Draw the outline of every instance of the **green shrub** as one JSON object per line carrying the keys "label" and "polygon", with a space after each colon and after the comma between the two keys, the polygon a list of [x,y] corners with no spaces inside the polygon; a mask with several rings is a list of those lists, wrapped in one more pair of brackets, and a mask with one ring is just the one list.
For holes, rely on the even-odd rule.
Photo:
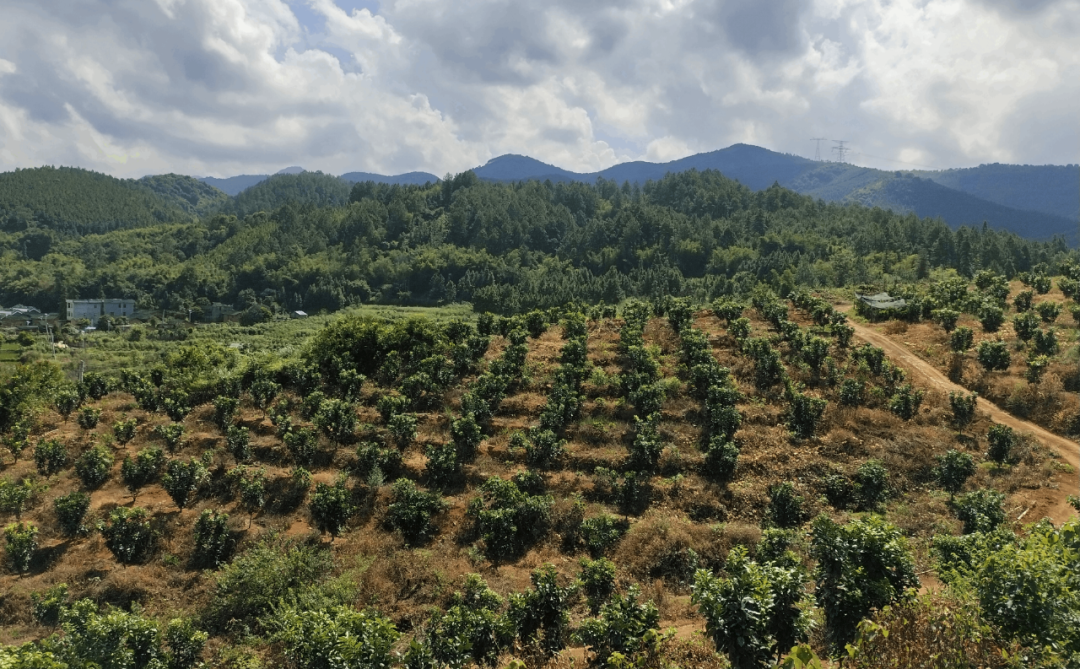
{"label": "green shrub", "polygon": [[168,650],[168,669],[191,669],[197,665],[209,635],[196,627],[192,621],[188,619],[177,618],[169,621],[164,634],[164,640]]}
{"label": "green shrub", "polygon": [[1055,330],[1051,328],[1047,330],[1037,330],[1034,334],[1033,339],[1034,349],[1037,355],[1051,356],[1056,355],[1060,349]]}
{"label": "green shrub", "polygon": [[107,520],[100,525],[99,529],[105,541],[106,546],[122,564],[133,564],[145,560],[149,555],[153,547],[155,536],[147,511],[138,507],[117,507],[110,514]]}
{"label": "green shrub", "polygon": [[219,396],[214,398],[213,403],[214,410],[213,421],[218,428],[224,432],[232,425],[239,406],[239,399],[234,397],[226,396]]}
{"label": "green shrub", "polygon": [[380,447],[377,443],[367,442],[360,444],[357,450],[356,474],[371,479],[371,477],[396,477],[401,466],[402,457],[401,452],[392,447]]}
{"label": "green shrub", "polygon": [[1027,358],[1027,368],[1025,371],[1025,379],[1032,384],[1039,384],[1043,376],[1048,369],[1051,360],[1045,355],[1038,355]]}
{"label": "green shrub", "polygon": [[548,467],[553,465],[564,455],[566,442],[558,437],[555,433],[549,430],[534,430],[524,445],[527,460],[530,465],[538,467]]}
{"label": "green shrub", "polygon": [[842,405],[852,407],[860,406],[864,403],[865,383],[858,380],[849,378],[844,380],[841,385],[839,391],[839,400]]}
{"label": "green shrub", "polygon": [[203,567],[216,568],[227,561],[233,547],[232,537],[228,525],[229,514],[207,509],[202,511],[193,528],[193,545],[192,562],[197,566]]}
{"label": "green shrub", "polygon": [[42,625],[55,626],[59,623],[62,610],[67,606],[68,596],[68,587],[66,583],[59,583],[48,588],[44,591],[31,593],[31,611],[34,619]]}
{"label": "green shrub", "polygon": [[137,420],[133,419],[120,420],[113,423],[113,433],[117,442],[124,446],[133,439],[136,433]]}
{"label": "green shrub", "polygon": [[252,453],[250,445],[249,428],[236,425],[229,425],[226,434],[226,445],[230,453],[238,463],[248,462],[252,457]]}
{"label": "green shrub", "polygon": [[163,466],[165,459],[164,454],[159,448],[151,447],[138,452],[134,458],[125,457],[121,469],[122,478],[127,488],[132,494],[134,502],[140,489],[155,480]]}
{"label": "green shrub", "polygon": [[593,655],[593,661],[600,666],[604,666],[615,653],[627,656],[632,656],[644,648],[650,632],[655,634],[659,625],[659,613],[657,607],[651,601],[639,603],[641,595],[639,588],[634,584],[625,595],[614,594],[609,602],[603,605],[598,618],[584,620],[574,636],[577,641],[585,645]]}
{"label": "green shrub", "polygon": [[969,328],[965,326],[959,326],[950,335],[950,349],[955,353],[963,353],[970,349],[973,345],[973,331]]}
{"label": "green shrub", "polygon": [[515,634],[513,622],[505,615],[499,614],[503,601],[478,574],[468,574],[461,592],[455,592],[451,599],[451,605],[445,613],[434,613],[425,630],[430,646],[429,651],[436,666],[461,667],[471,662],[488,666],[495,666],[501,653],[512,644]]}
{"label": "green shrub", "polygon": [[90,407],[82,407],[77,414],[77,422],[80,427],[87,430],[95,428],[100,420],[101,410]]}
{"label": "green shrub", "polygon": [[905,383],[898,388],[889,401],[888,407],[890,411],[899,417],[904,420],[910,420],[916,416],[924,396],[924,392],[915,388],[909,384]]}
{"label": "green shrub", "polygon": [[81,385],[87,395],[91,396],[95,401],[99,401],[112,390],[112,384],[109,379],[94,372],[88,372],[83,377]]}
{"label": "green shrub", "polygon": [[57,439],[39,441],[34,452],[34,459],[38,472],[43,476],[50,476],[62,470],[68,464],[68,454],[66,446]]}
{"label": "green shrub", "polygon": [[988,372],[996,370],[1007,370],[1011,362],[1011,357],[1005,342],[1001,341],[982,341],[977,348],[977,359],[980,365]]}
{"label": "green shrub", "polygon": [[160,631],[155,621],[132,612],[110,607],[101,612],[92,600],[83,599],[62,610],[60,618],[65,635],[55,649],[68,666],[115,668],[124,667],[167,667],[168,657],[162,652]]}
{"label": "green shrub", "polygon": [[579,530],[586,548],[594,557],[602,555],[615,546],[627,531],[628,524],[608,514],[601,514],[594,517],[586,519],[582,522]]}
{"label": "green shrub", "polygon": [[583,558],[580,563],[581,571],[578,577],[578,581],[581,590],[584,594],[591,613],[595,616],[615,591],[616,565],[607,558],[601,558],[594,560]]}
{"label": "green shrub", "polygon": [[1035,309],[1042,321],[1049,324],[1055,322],[1062,310],[1062,304],[1052,301],[1044,301],[1035,305]]}
{"label": "green shrub", "polygon": [[932,318],[947,332],[951,332],[955,329],[957,321],[960,315],[958,311],[946,308],[932,310]]}
{"label": "green shrub", "polygon": [[1004,322],[1004,312],[1001,308],[991,304],[984,304],[979,311],[978,316],[981,324],[985,332],[997,332]]}
{"label": "green shrub", "polygon": [[953,496],[961,490],[966,482],[977,471],[973,458],[968,454],[951,449],[937,458],[938,464],[934,471],[936,477],[944,489]]}
{"label": "green shrub", "polygon": [[825,496],[831,505],[838,510],[842,510],[846,509],[855,501],[856,491],[855,487],[851,481],[845,476],[838,474],[831,474],[824,477],[822,481]]}
{"label": "green shrub", "polygon": [[1006,464],[1010,458],[1012,450],[1015,446],[1017,439],[1016,435],[1012,428],[1008,426],[999,424],[991,424],[987,435],[989,444],[987,453],[987,457],[997,464],[1002,465]]}
{"label": "green shrub", "polygon": [[808,439],[814,436],[815,432],[823,417],[827,404],[826,400],[807,395],[797,391],[790,391],[789,396],[789,403],[787,415],[787,425],[795,437],[801,439]]}
{"label": "green shrub", "polygon": [[388,430],[394,442],[399,448],[404,449],[416,439],[417,435],[417,418],[415,414],[400,413],[392,417],[388,423]]}
{"label": "green shrub", "polygon": [[344,443],[354,434],[357,418],[354,406],[350,403],[341,400],[332,399],[323,401],[313,419],[314,424],[335,443]]}
{"label": "green shrub", "polygon": [[179,446],[185,430],[184,425],[180,423],[171,423],[157,426],[151,431],[165,443],[167,449],[171,452],[175,452]]}
{"label": "green shrub", "polygon": [[1018,338],[1025,342],[1029,342],[1039,328],[1039,320],[1037,316],[1029,311],[1024,311],[1013,318],[1013,328]]}
{"label": "green shrub", "polygon": [[263,375],[257,375],[249,389],[250,394],[254,405],[262,411],[265,415],[266,411],[281,390],[281,386],[270,379]]}
{"label": "green shrub", "polygon": [[421,543],[431,538],[437,531],[431,521],[431,517],[446,509],[447,505],[438,494],[421,491],[412,481],[403,478],[397,480],[392,486],[392,499],[387,511],[386,522],[390,527],[401,532],[409,543]]}
{"label": "green shrub", "polygon": [[462,476],[462,465],[456,447],[451,443],[444,444],[429,444],[426,450],[427,462],[425,470],[430,484],[437,487],[446,487],[453,484]]}
{"label": "green shrub", "polygon": [[307,428],[303,428],[288,432],[284,435],[283,440],[294,462],[299,466],[307,467],[311,466],[318,451],[318,435],[314,430]]}
{"label": "green shrub", "polygon": [[173,459],[166,463],[164,476],[162,478],[162,486],[180,509],[184,509],[207,476],[207,471],[202,462],[193,459],[185,463],[178,459]]}
{"label": "green shrub", "polygon": [[309,507],[315,526],[320,532],[329,533],[333,539],[340,535],[344,530],[348,521],[356,510],[350,501],[350,493],[346,486],[345,478],[340,478],[333,486],[318,483],[311,496]]}
{"label": "green shrub", "polygon": [[819,516],[813,523],[810,555],[818,563],[815,570],[816,598],[825,615],[825,636],[834,652],[838,653],[853,639],[858,623],[873,611],[904,598],[909,590],[919,585],[913,562],[901,531],[877,516],[872,515],[841,526],[824,516]]}
{"label": "green shrub", "polygon": [[56,498],[54,502],[54,510],[62,533],[68,537],[78,536],[85,528],[81,525],[90,505],[90,496],[85,493],[76,491]]}
{"label": "green shrub", "polygon": [[14,514],[17,520],[21,518],[21,514],[28,503],[47,487],[37,483],[28,477],[16,483],[6,479],[0,479],[0,512]]}
{"label": "green shrub", "polygon": [[29,571],[30,564],[37,547],[37,540],[38,528],[33,525],[20,521],[9,525],[4,529],[5,543],[5,550],[14,572],[21,573]]}
{"label": "green shrub", "polygon": [[781,484],[770,486],[769,491],[770,502],[768,509],[768,517],[772,524],[778,527],[785,528],[799,526],[806,518],[802,507],[804,501],[802,497],[796,494],[794,487],[789,481]]}
{"label": "green shrub", "polygon": [[887,493],[888,471],[880,461],[875,459],[870,459],[863,463],[856,472],[855,479],[855,489],[859,502],[859,508],[865,510],[874,510],[886,499]]}
{"label": "green shrub", "polygon": [[374,610],[358,611],[348,606],[335,606],[317,610],[305,610],[291,607],[278,609],[267,620],[271,640],[282,645],[290,666],[300,669],[335,669],[344,668],[373,669],[391,666],[395,658],[393,648],[400,635],[391,621]]}
{"label": "green shrub", "polygon": [[494,559],[508,558],[519,554],[547,533],[550,523],[550,511],[554,500],[549,496],[529,495],[521,491],[514,482],[491,476],[480,488],[480,495],[469,502],[468,514],[472,519],[478,534],[483,539],[487,553]]}
{"label": "green shrub", "polygon": [[109,477],[109,473],[114,463],[113,457],[109,450],[102,446],[98,445],[84,452],[80,457],[76,459],[74,467],[76,474],[85,487],[89,489],[95,489],[102,485]]}
{"label": "green shrub", "polygon": [[1005,513],[1002,507],[1005,495],[991,489],[980,489],[956,498],[954,502],[954,509],[958,518],[962,521],[964,534],[970,534],[976,532],[991,532],[1005,522]]}
{"label": "green shrub", "polygon": [[705,456],[705,467],[707,472],[716,479],[722,481],[727,481],[733,478],[737,465],[740,450],[733,442],[726,440],[721,436],[710,438]]}
{"label": "green shrub", "polygon": [[60,389],[56,394],[54,404],[57,411],[63,418],[65,422],[69,419],[70,415],[78,408],[82,401],[82,399],[77,391],[73,388],[69,388]]}
{"label": "green shrub", "polygon": [[520,639],[526,643],[537,643],[544,652],[552,655],[565,647],[569,629],[569,603],[575,591],[574,586],[562,587],[558,586],[558,575],[556,569],[549,563],[531,573],[532,588],[521,593],[511,595],[508,615],[513,620]]}
{"label": "green shrub", "polygon": [[964,429],[974,420],[976,412],[978,395],[977,393],[965,394],[961,392],[957,392],[949,391],[949,400],[953,415],[953,422],[961,436]]}
{"label": "green shrub", "polygon": [[1026,312],[1031,310],[1033,302],[1034,294],[1032,290],[1027,290],[1023,291],[1020,291],[1014,299],[1014,307],[1017,312]]}

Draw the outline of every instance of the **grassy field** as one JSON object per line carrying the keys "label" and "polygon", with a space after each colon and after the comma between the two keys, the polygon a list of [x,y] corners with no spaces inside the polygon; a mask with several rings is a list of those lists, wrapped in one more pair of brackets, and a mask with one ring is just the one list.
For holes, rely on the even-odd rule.
{"label": "grassy field", "polygon": [[[374,317],[392,321],[421,315],[438,321],[459,320],[472,321],[476,318],[469,304],[456,304],[444,307],[405,307],[366,305],[331,314],[311,316],[305,319],[281,319],[250,326],[234,323],[200,324],[189,329],[181,327],[175,330],[159,332],[148,326],[138,325],[128,332],[93,332],[84,335],[67,350],[57,352],[55,360],[70,375],[74,376],[84,361],[86,371],[116,374],[124,370],[147,368],[160,362],[165,351],[172,349],[181,341],[231,346],[245,356],[271,354],[277,357],[291,357],[300,352],[308,339],[328,323],[338,318],[356,315]],[[9,370],[22,354],[22,349],[15,341],[0,342],[0,373]],[[48,345],[42,336],[29,358],[49,356]],[[141,331],[142,337],[135,341],[131,331]]]}

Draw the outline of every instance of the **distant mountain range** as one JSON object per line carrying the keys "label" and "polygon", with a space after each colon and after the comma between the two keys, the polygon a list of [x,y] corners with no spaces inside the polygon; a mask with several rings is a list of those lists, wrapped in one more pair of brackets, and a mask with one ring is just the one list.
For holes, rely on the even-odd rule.
{"label": "distant mountain range", "polygon": [[[737,145],[664,163],[637,161],[622,163],[594,173],[576,173],[523,155],[502,155],[472,170],[481,180],[493,181],[549,180],[555,182],[595,182],[599,179],[640,184],[662,178],[666,173],[713,169],[757,191],[775,184],[830,202],[853,202],[942,219],[952,226],[981,225],[984,221],[996,228],[1004,228],[1027,238],[1046,239],[1061,234],[1075,245],[1080,214],[1080,166],[982,165],[978,167],[937,171],[881,170],[842,163],[815,161],[750,145]],[[415,172],[391,176],[352,171],[339,177],[349,183],[366,181],[406,185],[440,181],[434,174]],[[222,179],[204,177],[199,180],[232,196],[268,179],[271,175],[243,175]],[[305,171],[301,167],[289,167],[277,174],[297,174]]]}

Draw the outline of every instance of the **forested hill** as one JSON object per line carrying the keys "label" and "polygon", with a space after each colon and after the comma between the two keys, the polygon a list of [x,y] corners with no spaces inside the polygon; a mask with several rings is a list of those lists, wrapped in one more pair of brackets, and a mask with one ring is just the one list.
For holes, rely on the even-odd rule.
{"label": "forested hill", "polygon": [[77,168],[40,167],[0,173],[0,223],[4,230],[17,231],[32,227],[45,228],[61,234],[93,234],[128,228],[149,226],[172,221],[189,221],[194,217],[172,197],[158,194],[146,184],[131,180],[122,180],[103,174]]}
{"label": "forested hill", "polygon": [[1074,222],[1080,219],[1080,165],[1056,166],[1011,165],[994,163],[973,168],[920,172],[915,174],[940,184],[998,204],[1016,209],[1037,211],[1067,218]]}
{"label": "forested hill", "polygon": [[164,198],[190,214],[198,216],[204,216],[215,212],[229,201],[229,196],[225,193],[192,177],[175,174],[167,174],[142,177],[139,181]]}
{"label": "forested hill", "polygon": [[923,276],[937,268],[953,268],[968,276],[985,267],[1013,277],[1042,263],[1051,268],[1073,255],[1062,242],[1040,243],[983,227],[952,230],[940,221],[855,205],[829,204],[778,186],[756,192],[714,171],[688,171],[637,187],[601,179],[594,183],[489,183],[468,172],[425,187],[364,183],[350,186],[333,177],[312,173],[276,176],[235,202],[241,215],[219,214],[199,221],[76,237],[59,237],[36,228],[0,234],[0,304],[24,303],[55,310],[63,298],[105,295],[135,299],[146,308],[199,309],[219,300],[244,308],[269,289],[264,305],[317,312],[359,303],[434,304],[467,300],[481,310],[509,313],[579,301],[616,303],[628,297],[691,296],[702,302],[727,294],[745,294],[762,281],[784,294],[793,286],[886,285]]}

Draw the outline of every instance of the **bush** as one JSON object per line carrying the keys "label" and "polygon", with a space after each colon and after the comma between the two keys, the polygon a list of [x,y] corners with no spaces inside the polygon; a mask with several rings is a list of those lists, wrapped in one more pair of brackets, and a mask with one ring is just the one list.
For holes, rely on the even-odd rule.
{"label": "bush", "polygon": [[546,534],[550,525],[550,513],[553,500],[550,496],[529,495],[521,491],[514,482],[491,476],[480,488],[481,495],[470,501],[467,513],[473,520],[478,534],[484,542],[487,553],[493,559],[503,559],[518,555]]}
{"label": "bush", "polygon": [[932,318],[947,332],[951,332],[955,329],[957,321],[960,315],[958,311],[946,308],[942,308],[932,311]]}
{"label": "bush", "polygon": [[90,407],[82,407],[77,414],[77,424],[84,429],[89,430],[95,428],[100,420],[102,410]]}
{"label": "bush", "polygon": [[1051,356],[1056,355],[1059,351],[1059,344],[1057,340],[1055,329],[1051,328],[1047,330],[1037,330],[1034,334],[1033,341],[1035,352],[1039,355]]}
{"label": "bush", "polygon": [[429,444],[426,450],[427,462],[425,471],[431,485],[439,487],[446,487],[454,483],[462,476],[462,465],[456,447],[451,443],[444,444]]}
{"label": "bush", "polygon": [[404,449],[416,439],[417,433],[417,417],[413,414],[402,413],[392,417],[388,423],[388,430],[395,443],[399,448]]}
{"label": "bush", "polygon": [[112,384],[109,379],[94,372],[88,372],[83,376],[82,387],[87,395],[91,396],[95,401],[99,401],[112,390]]}
{"label": "bush", "polygon": [[856,489],[852,482],[845,476],[838,474],[831,474],[824,477],[822,482],[826,498],[832,506],[838,510],[843,510],[853,503],[855,499]]}
{"label": "bush", "polygon": [[163,441],[170,452],[175,452],[179,446],[185,430],[184,426],[179,423],[169,423],[171,424],[158,425],[153,429],[153,433]]}
{"label": "bush", "polygon": [[29,571],[31,561],[37,546],[37,540],[38,528],[25,522],[17,522],[7,526],[4,531],[6,553],[14,571],[21,573]]}
{"label": "bush", "polygon": [[953,496],[961,490],[966,482],[977,471],[973,458],[968,454],[951,449],[937,458],[938,464],[934,471],[936,477],[946,491]]}
{"label": "bush", "polygon": [[732,442],[726,440],[722,437],[714,437],[709,440],[707,450],[705,454],[705,468],[710,475],[720,481],[727,481],[733,478],[737,465],[740,449]]}
{"label": "bush", "polygon": [[281,390],[281,386],[263,375],[259,374],[253,381],[249,389],[250,394],[254,405],[262,411],[265,415],[266,411]]}
{"label": "bush", "polygon": [[905,383],[899,387],[890,399],[888,407],[890,411],[899,417],[904,420],[910,420],[916,416],[924,396],[924,392],[915,388],[909,384]]}
{"label": "bush", "polygon": [[1005,342],[1001,341],[982,341],[977,348],[977,359],[980,365],[988,372],[996,370],[1007,370],[1011,362],[1011,357]]}
{"label": "bush", "polygon": [[347,667],[368,668],[390,667],[394,660],[393,647],[400,635],[391,621],[374,610],[358,611],[348,606],[335,606],[320,610],[306,610],[295,608],[283,608],[275,612],[267,621],[272,641],[282,644],[285,655],[291,666],[301,669],[334,669]]}
{"label": "bush", "polygon": [[76,474],[86,488],[95,489],[102,485],[108,478],[110,470],[114,463],[113,457],[107,448],[99,445],[84,452],[75,462],[74,467]]}
{"label": "bush", "polygon": [[741,317],[727,323],[727,332],[738,342],[742,342],[748,339],[751,332],[751,323],[748,318]]}
{"label": "bush", "polygon": [[997,332],[1004,322],[1004,311],[999,307],[989,304],[984,304],[980,310],[978,316],[984,332]]}
{"label": "bush", "polygon": [[219,396],[213,399],[214,412],[213,421],[218,428],[224,432],[233,424],[233,420],[239,406],[239,399],[228,396]]}
{"label": "bush", "polygon": [[1016,443],[1017,439],[1016,435],[1012,428],[1001,424],[992,424],[988,432],[988,448],[987,457],[999,465],[1003,465],[1008,462],[1012,451]]}
{"label": "bush", "polygon": [[189,460],[186,464],[178,459],[169,460],[165,468],[166,472],[162,478],[162,486],[170,496],[179,509],[184,509],[207,475],[206,467],[199,460]]}
{"label": "bush", "polygon": [[193,545],[192,561],[196,566],[214,568],[226,563],[233,547],[232,537],[228,525],[229,515],[215,510],[206,509],[202,511],[193,528]]}
{"label": "bush", "polygon": [[[429,652],[434,666],[463,667],[473,662],[479,665],[495,666],[501,652],[512,644],[515,634],[513,622],[506,616],[499,614],[503,601],[477,574],[468,574],[462,592],[456,592],[451,598],[451,605],[446,612],[433,614],[425,633],[430,645]],[[418,666],[410,663],[420,649],[416,644],[406,657],[406,666]]]}
{"label": "bush", "polygon": [[482,431],[471,414],[467,414],[451,421],[450,430],[451,440],[457,450],[459,457],[465,460],[470,460],[475,456],[482,439]]}
{"label": "bush", "polygon": [[152,447],[138,452],[134,458],[125,457],[121,469],[122,478],[127,488],[132,494],[134,502],[140,489],[156,479],[164,463],[164,455],[161,449]]}
{"label": "bush", "polygon": [[959,326],[950,335],[950,348],[953,352],[962,354],[971,348],[973,344],[973,331],[969,328],[965,326]]}
{"label": "bush", "polygon": [[963,534],[970,534],[976,532],[991,532],[1005,522],[1005,515],[1002,505],[1006,495],[991,489],[982,489],[957,497],[953,507],[958,517],[963,523]]}
{"label": "bush", "polygon": [[549,430],[535,430],[524,444],[527,460],[530,465],[538,467],[548,467],[556,463],[565,454],[565,440],[559,439],[555,433]]}
{"label": "bush", "polygon": [[803,508],[803,498],[797,494],[793,485],[789,481],[781,484],[770,486],[769,491],[770,501],[768,511],[768,516],[771,523],[777,527],[784,528],[796,527],[806,520]]}
{"label": "bush", "polygon": [[314,524],[320,532],[329,533],[333,539],[340,535],[344,530],[348,521],[356,510],[350,502],[350,494],[346,486],[345,478],[341,478],[332,486],[320,483],[316,484],[316,488],[312,494],[309,506]]}
{"label": "bush", "polygon": [[307,428],[303,428],[288,432],[284,435],[283,440],[293,460],[297,465],[306,467],[311,466],[318,451],[318,436],[314,430]]}
{"label": "bush", "polygon": [[129,419],[116,421],[113,425],[113,432],[117,442],[124,446],[135,437],[137,422],[135,419]]}
{"label": "bush", "polygon": [[58,625],[62,610],[67,606],[68,596],[68,587],[66,583],[59,583],[48,588],[44,591],[31,593],[31,609],[34,619],[42,625],[53,626]]}
{"label": "bush", "polygon": [[71,413],[75,411],[81,403],[82,399],[77,391],[73,388],[69,388],[60,389],[55,395],[54,405],[58,413],[67,421]]}
{"label": "bush", "polygon": [[639,588],[634,584],[625,595],[614,594],[610,602],[604,605],[598,618],[584,620],[574,636],[577,641],[587,646],[594,656],[593,661],[599,666],[605,666],[614,653],[631,656],[644,648],[649,631],[655,633],[659,624],[659,611],[653,602],[638,603],[641,595]]}
{"label": "bush", "polygon": [[36,483],[28,477],[18,483],[14,483],[7,479],[0,479],[0,512],[15,514],[16,519],[20,519],[23,511],[27,503],[47,487]]}
{"label": "bush", "polygon": [[228,450],[237,462],[241,463],[249,461],[252,457],[249,432],[248,428],[235,425],[229,425],[226,434],[226,445]]}
{"label": "bush", "polygon": [[875,459],[870,459],[863,463],[856,472],[855,479],[855,490],[859,500],[859,508],[865,510],[874,510],[886,499],[887,491],[888,471],[880,461]]}
{"label": "bush", "polygon": [[1014,300],[1014,307],[1017,312],[1026,312],[1031,310],[1033,302],[1034,294],[1032,290],[1026,290],[1018,293]]}
{"label": "bush", "polygon": [[337,443],[344,443],[352,436],[355,429],[357,416],[353,404],[341,400],[331,399],[322,402],[317,413],[313,417],[314,424],[332,440]]}
{"label": "bush", "polygon": [[57,439],[39,441],[34,452],[34,459],[38,472],[43,476],[50,476],[62,470],[68,464],[68,455],[67,448]]}
{"label": "bush", "polygon": [[195,627],[191,620],[178,618],[170,620],[165,631],[165,645],[169,648],[168,669],[191,669],[197,665],[209,635]]}
{"label": "bush", "polygon": [[569,626],[569,603],[574,591],[573,586],[563,587],[558,586],[558,573],[552,565],[547,564],[531,573],[533,588],[521,593],[511,595],[508,615],[514,622],[520,639],[526,643],[537,643],[544,652],[553,654],[564,648]]}
{"label": "bush", "polygon": [[1032,384],[1039,384],[1048,368],[1050,363],[1050,359],[1046,355],[1030,356],[1027,361],[1027,368],[1025,372],[1025,379]]}
{"label": "bush", "polygon": [[864,403],[865,387],[865,383],[856,379],[844,379],[839,390],[839,400],[842,405],[852,407],[860,406]]}
{"label": "bush", "polygon": [[794,437],[801,439],[808,439],[813,437],[816,430],[823,417],[828,401],[795,391],[789,391],[789,405],[787,415],[787,424]]}
{"label": "bush", "polygon": [[815,593],[818,605],[824,610],[826,639],[834,652],[839,653],[853,639],[859,622],[868,616],[873,609],[879,609],[893,602],[906,599],[908,591],[920,585],[902,532],[878,516],[854,520],[841,526],[823,515],[814,520],[810,552],[817,565],[815,571]]}
{"label": "bush", "polygon": [[1013,318],[1013,328],[1018,338],[1024,342],[1028,342],[1039,328],[1039,320],[1037,316],[1028,310],[1019,314]]}
{"label": "bush", "polygon": [[976,413],[978,394],[976,393],[965,394],[962,392],[957,392],[949,391],[949,400],[953,415],[953,422],[961,436],[963,431],[974,419]]}
{"label": "bush", "polygon": [[1039,303],[1035,306],[1035,310],[1044,323],[1050,324],[1056,321],[1062,310],[1062,304],[1052,301],[1044,301]]}
{"label": "bush", "polygon": [[62,533],[68,537],[74,537],[84,531],[82,523],[90,505],[90,496],[85,493],[76,491],[56,498],[54,502],[54,510]]}
{"label": "bush", "polygon": [[741,318],[742,314],[745,309],[744,305],[730,298],[717,298],[711,305],[714,313],[718,318],[729,323]]}
{"label": "bush", "polygon": [[110,514],[107,520],[98,527],[104,539],[106,546],[122,564],[133,564],[146,560],[152,549],[155,537],[146,509],[137,507],[117,507]]}
{"label": "bush", "polygon": [[602,555],[615,546],[627,531],[628,527],[627,523],[607,514],[602,514],[591,518],[585,519],[581,524],[579,531],[586,548],[594,557]]}
{"label": "bush", "polygon": [[734,669],[755,669],[769,664],[770,659],[806,638],[810,625],[807,607],[803,604],[805,576],[798,568],[756,563],[748,558],[746,546],[736,546],[728,554],[725,571],[728,578],[716,578],[703,569],[696,572],[692,600],[706,620],[706,632],[718,650],[725,653]]}
{"label": "bush", "polygon": [[388,507],[386,522],[390,527],[401,532],[409,543],[421,543],[430,539],[438,531],[431,522],[431,517],[446,509],[447,505],[438,494],[422,491],[412,481],[402,478],[394,482],[392,489],[392,500]]}
{"label": "bush", "polygon": [[608,559],[602,557],[596,560],[582,559],[580,563],[581,571],[578,578],[578,582],[581,590],[585,595],[590,612],[594,615],[598,613],[602,605],[606,603],[615,590],[616,565]]}

